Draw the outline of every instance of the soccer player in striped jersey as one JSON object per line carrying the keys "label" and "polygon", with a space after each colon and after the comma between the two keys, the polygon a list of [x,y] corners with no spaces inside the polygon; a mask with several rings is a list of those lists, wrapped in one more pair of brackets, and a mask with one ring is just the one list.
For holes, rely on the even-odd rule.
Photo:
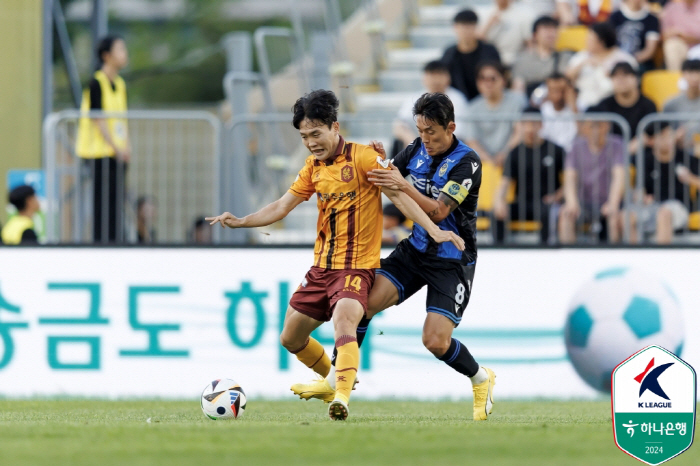
{"label": "soccer player in striped jersey", "polygon": [[337,118],[338,100],[330,90],[316,90],[298,99],[293,108],[293,126],[299,130],[303,143],[311,153],[288,192],[279,199],[253,214],[239,219],[227,212],[219,216],[207,218],[211,223],[236,228],[265,226],[281,220],[298,205],[315,194],[319,212],[313,265],[291,298],[280,339],[282,345],[308,367],[324,378],[330,373],[331,361],[320,343],[310,336],[311,332],[332,317],[334,325],[337,356],[335,363],[335,392],[329,407],[329,417],[335,420],[345,420],[349,414],[348,405],[351,391],[355,382],[359,358],[356,330],[361,319],[366,316],[368,297],[375,280],[375,269],[379,268],[382,227],[381,192],[385,193],[406,216],[425,228],[426,233],[437,243],[451,242],[456,249],[464,250],[464,240],[454,233],[441,230],[409,196],[401,191],[378,187],[367,179],[369,171],[389,169],[389,162],[371,147],[345,141],[340,134]]}
{"label": "soccer player in striped jersey", "polygon": [[[492,411],[495,374],[491,369],[480,366],[464,344],[451,336],[460,323],[471,294],[477,257],[476,240],[476,209],[481,180],[481,161],[477,153],[453,136],[456,128],[453,105],[446,95],[439,93],[426,93],[415,102],[413,112],[420,137],[398,154],[390,165],[390,170],[372,170],[368,179],[384,189],[400,190],[409,196],[440,227],[454,232],[465,240],[465,249],[454,248],[450,243],[437,244],[426,233],[422,224],[415,225],[410,237],[400,242],[390,256],[381,260],[381,268],[376,271],[377,278],[368,300],[369,310],[357,329],[358,345],[361,345],[370,318],[385,309],[408,299],[423,287],[427,287],[426,318],[423,329],[423,344],[434,356],[470,379],[474,396],[473,407],[473,420],[486,420]],[[318,398],[325,401],[333,396],[333,374],[328,379],[307,384],[295,384],[292,390],[302,398]],[[372,142],[373,148],[383,154],[382,144]]]}

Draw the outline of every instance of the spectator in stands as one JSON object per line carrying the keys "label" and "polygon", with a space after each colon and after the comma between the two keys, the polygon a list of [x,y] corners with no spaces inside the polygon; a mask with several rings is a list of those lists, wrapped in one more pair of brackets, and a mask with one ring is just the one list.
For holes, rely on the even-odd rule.
{"label": "spectator in stands", "polygon": [[[505,71],[502,64],[495,62],[483,62],[476,69],[476,79],[481,95],[472,101],[468,110],[474,115],[484,116],[493,115],[508,115],[519,114],[525,105],[526,100],[522,94],[505,89],[506,84]],[[466,143],[480,155],[482,161],[502,165],[511,149],[518,145],[518,135],[513,129],[513,124],[508,121],[497,121],[485,119],[477,121],[470,121],[467,125]]]}
{"label": "spectator in stands", "polygon": [[619,8],[620,0],[556,0],[556,7],[557,15],[562,25],[569,26],[567,25],[582,24],[588,26],[598,23],[607,21],[613,12]]}
{"label": "spectator in stands", "polygon": [[565,71],[571,54],[556,51],[555,47],[558,33],[558,21],[549,16],[544,16],[537,19],[533,26],[533,45],[522,53],[518,54],[513,66],[513,89],[525,93],[529,97],[537,87],[543,84],[552,73]]}
{"label": "spectator in stands", "polygon": [[[581,135],[575,139],[571,151],[567,154],[565,162],[564,191],[564,202],[559,219],[559,238],[561,243],[570,244],[576,241],[576,225],[579,220],[588,225],[599,240],[614,243],[620,240],[620,231],[616,226],[620,224],[620,204],[622,200],[624,189],[625,166],[623,141],[619,136],[610,134],[610,123],[586,121],[581,124]],[[593,107],[589,112],[598,111]]]}
{"label": "spectator in stands", "polygon": [[441,60],[449,67],[451,78],[451,85],[465,94],[467,99],[471,100],[479,95],[475,79],[477,63],[488,61],[500,62],[500,55],[494,46],[479,40],[477,33],[477,15],[471,10],[462,10],[454,17],[454,30],[457,40],[456,44],[446,49]]}
{"label": "spectator in stands", "polygon": [[406,225],[406,216],[393,204],[387,204],[383,209],[383,226],[382,245],[395,245],[404,239],[410,237],[411,231]]}
{"label": "spectator in stands", "polygon": [[201,218],[196,219],[194,223],[191,231],[189,236],[192,243],[201,244],[210,244],[212,241],[212,232],[213,230],[203,217],[199,217]]}
{"label": "spectator in stands", "polygon": [[153,198],[149,196],[142,196],[137,201],[136,209],[137,225],[137,240],[139,244],[148,243],[153,243],[156,239],[156,233],[154,228],[157,210],[156,209],[156,204]]}
{"label": "spectator in stands", "polygon": [[22,185],[11,190],[9,194],[9,202],[16,208],[17,213],[10,218],[7,223],[2,229],[0,235],[2,239],[2,243],[7,245],[34,244],[38,243],[38,237],[34,230],[33,216],[40,210],[39,202],[34,189],[30,186],[26,185]]}
{"label": "spectator in stands", "polygon": [[[682,66],[682,75],[686,82],[686,90],[680,94],[667,101],[663,107],[663,111],[669,113],[700,113],[700,60],[686,60]],[[700,122],[696,121],[691,121],[682,125],[676,133],[679,144],[687,150],[693,150],[696,156],[700,156]]]}
{"label": "spectator in stands", "polygon": [[418,137],[415,120],[413,114],[413,107],[417,99],[425,92],[446,94],[453,103],[456,122],[455,134],[459,140],[464,140],[466,126],[464,121],[468,114],[468,103],[462,92],[450,86],[450,76],[449,69],[442,61],[436,60],[426,64],[423,70],[423,84],[424,90],[418,94],[407,99],[400,108],[393,124],[393,135],[395,139],[392,151],[393,156],[397,154]]}
{"label": "spectator in stands", "polygon": [[655,68],[653,59],[660,41],[660,26],[659,19],[649,11],[646,0],[624,0],[619,9],[612,14],[609,21],[616,28],[617,36],[617,43],[620,49],[632,55],[639,64],[641,73]]}
{"label": "spectator in stands", "polygon": [[533,23],[535,19],[530,11],[523,5],[512,0],[494,0],[495,5],[484,25],[479,32],[480,38],[487,41],[495,46],[499,53],[503,64],[508,67],[512,66],[517,56],[525,47],[531,36]]}
{"label": "spectator in stands", "polygon": [[[563,173],[565,154],[563,148],[550,141],[544,139],[539,135],[543,124],[539,121],[523,121],[519,123],[522,142],[510,152],[505,163],[503,177],[494,198],[494,215],[496,219],[495,240],[500,243],[504,240],[506,221],[540,221],[540,239],[543,244],[547,244],[550,237],[550,231],[556,235],[556,221],[550,226],[550,207],[564,199],[560,181]],[[540,116],[540,111],[532,106],[524,109],[524,115]],[[507,196],[510,189],[515,189],[515,201],[508,207]]]}
{"label": "spectator in stands", "polygon": [[[477,84],[481,95],[470,103],[470,112],[481,117],[491,115],[510,115],[519,114],[525,106],[526,100],[522,94],[505,89],[505,70],[499,62],[483,62],[477,68]],[[513,124],[508,121],[497,121],[485,119],[477,121],[470,121],[467,125],[466,143],[478,153],[482,161],[503,165],[507,155],[518,143],[518,135],[513,129]]]}
{"label": "spectator in stands", "polygon": [[642,167],[637,163],[637,169],[643,171],[643,186],[638,194],[642,197],[642,204],[630,207],[630,242],[638,242],[640,235],[656,233],[656,243],[661,244],[671,244],[674,232],[686,228],[690,210],[697,210],[697,205],[692,200],[689,187],[700,188],[700,163],[699,159],[676,148],[674,130],[668,122],[658,122],[647,127],[645,131],[651,140],[651,147],[646,148]]}
{"label": "spectator in stands", "polygon": [[622,61],[628,61],[635,69],[638,65],[632,56],[618,48],[615,30],[609,23],[596,23],[589,28],[586,50],[577,53],[570,60],[566,74],[575,84],[579,91],[578,101],[577,103],[579,110],[584,110],[612,94],[613,86],[609,74],[615,64]]}
{"label": "spectator in stands", "polygon": [[[610,74],[613,84],[613,95],[602,100],[596,107],[598,111],[615,113],[623,117],[629,125],[631,132],[630,137],[629,152],[634,153],[637,149],[637,127],[642,118],[656,111],[656,106],[652,101],[641,94],[639,86],[639,79],[633,67],[628,62],[619,62],[613,68]],[[622,130],[617,124],[613,124],[612,134],[622,135]]]}
{"label": "spectator in stands", "polygon": [[665,63],[667,69],[675,71],[680,70],[690,48],[700,43],[700,0],[680,0],[667,3],[664,7],[661,22],[661,28]]}
{"label": "spectator in stands", "polygon": [[561,73],[554,73],[546,79],[546,98],[539,107],[543,118],[543,126],[541,132],[542,138],[549,140],[569,151],[578,131],[578,126],[573,117],[577,114],[576,101],[576,91],[568,78]]}

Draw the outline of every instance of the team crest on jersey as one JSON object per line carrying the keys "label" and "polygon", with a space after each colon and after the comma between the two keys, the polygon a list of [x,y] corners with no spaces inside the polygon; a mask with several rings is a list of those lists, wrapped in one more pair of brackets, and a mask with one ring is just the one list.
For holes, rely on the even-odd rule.
{"label": "team crest on jersey", "polygon": [[351,181],[354,177],[354,174],[353,167],[348,165],[341,169],[341,177],[342,181],[347,182]]}
{"label": "team crest on jersey", "polygon": [[448,167],[448,163],[446,163],[442,165],[439,171],[439,176],[441,177],[445,175],[447,171]]}

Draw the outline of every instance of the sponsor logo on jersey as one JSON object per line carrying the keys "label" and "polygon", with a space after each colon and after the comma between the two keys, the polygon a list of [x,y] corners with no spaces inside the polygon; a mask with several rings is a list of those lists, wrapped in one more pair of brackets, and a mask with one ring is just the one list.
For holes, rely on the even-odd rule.
{"label": "sponsor logo on jersey", "polygon": [[472,181],[469,177],[468,179],[463,180],[463,183],[462,181],[461,185],[466,188],[467,192],[469,192],[473,182]]}
{"label": "sponsor logo on jersey", "polygon": [[473,162],[471,163],[472,167],[472,172],[473,174],[478,170],[479,166],[479,164],[477,162]]}
{"label": "sponsor logo on jersey", "polygon": [[392,160],[380,158],[382,157],[381,156],[377,156],[377,163],[382,167],[385,169],[389,168],[391,161]]}
{"label": "sponsor logo on jersey", "polygon": [[441,177],[445,175],[447,171],[448,167],[448,163],[444,163],[441,167],[439,171],[439,176]]}
{"label": "sponsor logo on jersey", "polygon": [[418,168],[422,166],[424,162],[424,160],[418,160],[416,166]]}
{"label": "sponsor logo on jersey", "polygon": [[349,191],[351,192],[331,193],[317,193],[318,198],[323,202],[334,201],[339,201],[345,199],[354,200],[356,197],[356,191]]}
{"label": "sponsor logo on jersey", "polygon": [[353,180],[354,176],[354,171],[352,166],[348,165],[345,165],[341,170],[341,177],[342,181],[347,182]]}

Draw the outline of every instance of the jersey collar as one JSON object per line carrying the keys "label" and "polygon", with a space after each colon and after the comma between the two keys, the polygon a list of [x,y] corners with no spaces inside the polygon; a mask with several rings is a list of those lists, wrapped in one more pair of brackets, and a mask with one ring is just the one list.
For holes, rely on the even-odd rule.
{"label": "jersey collar", "polygon": [[327,166],[332,165],[338,157],[342,156],[346,156],[347,152],[347,145],[342,135],[339,135],[339,141],[335,152],[332,156],[322,162]]}

